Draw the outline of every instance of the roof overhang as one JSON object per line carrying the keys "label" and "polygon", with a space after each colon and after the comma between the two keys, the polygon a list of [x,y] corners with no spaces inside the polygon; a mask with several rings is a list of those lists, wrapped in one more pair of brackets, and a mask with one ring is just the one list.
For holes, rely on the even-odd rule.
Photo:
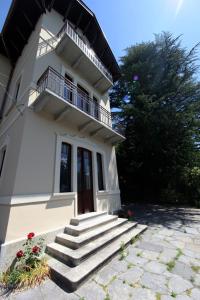
{"label": "roof overhang", "polygon": [[2,36],[0,33],[0,54],[5,55],[3,56],[7,56],[6,50],[5,47]]}
{"label": "roof overhang", "polygon": [[[55,9],[59,13],[62,15],[64,20],[67,19],[73,23],[82,30],[92,46],[95,52],[113,76],[114,81],[118,80],[120,76],[120,70],[117,62],[110,48],[106,38],[93,12],[80,0],[13,0],[2,31],[3,40],[6,46],[7,51],[7,55],[13,64],[16,62],[36,25],[41,15],[47,10]],[[0,43],[0,53],[5,52],[5,47],[1,47],[1,41]]]}

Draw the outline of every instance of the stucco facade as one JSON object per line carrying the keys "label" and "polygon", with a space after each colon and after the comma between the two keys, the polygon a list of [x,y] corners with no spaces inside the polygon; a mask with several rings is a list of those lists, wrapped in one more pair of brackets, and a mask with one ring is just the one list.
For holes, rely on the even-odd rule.
{"label": "stucco facade", "polygon": [[[92,156],[92,188],[94,207],[94,211],[106,210],[112,213],[120,208],[120,195],[115,150],[115,146],[109,137],[110,132],[117,141],[124,140],[108,126],[82,112],[72,105],[65,109],[64,114],[56,118],[54,112],[56,112],[58,96],[48,91],[39,95],[37,88],[38,80],[49,66],[64,77],[66,73],[72,77],[74,86],[80,85],[86,89],[91,99],[94,97],[98,99],[98,104],[110,113],[110,105],[107,86],[102,93],[103,85],[92,85],[90,81],[85,74],[90,71],[91,62],[88,61],[85,67],[79,68],[79,60],[73,64],[69,62],[67,58],[59,54],[57,50],[60,40],[57,39],[57,34],[64,24],[63,17],[53,9],[41,15],[38,21],[13,69],[6,104],[0,126],[0,149],[6,149],[0,181],[0,242],[1,246],[0,265],[4,266],[9,248],[10,254],[14,253],[17,243],[24,239],[28,232],[33,231],[53,240],[57,231],[62,230],[72,217],[78,215],[77,149],[81,147],[90,151]],[[71,192],[60,193],[61,146],[63,142],[71,145]],[[104,189],[99,191],[96,153],[101,153]],[[0,68],[6,79],[10,76],[11,68],[8,59],[0,55]],[[18,96],[15,101],[16,86],[19,82]],[[0,104],[4,100],[0,94]],[[53,105],[49,104],[52,97]],[[110,82],[105,78],[105,83]],[[95,129],[97,125],[102,127]],[[81,30],[77,29],[81,35]]]}

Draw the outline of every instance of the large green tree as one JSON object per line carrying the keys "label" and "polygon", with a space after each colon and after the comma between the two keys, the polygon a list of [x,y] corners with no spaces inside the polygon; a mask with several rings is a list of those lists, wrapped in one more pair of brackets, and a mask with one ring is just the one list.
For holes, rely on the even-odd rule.
{"label": "large green tree", "polygon": [[124,200],[132,201],[144,199],[145,200],[181,201],[185,200],[192,201],[198,197],[198,187],[192,192],[194,188],[191,182],[197,181],[199,164],[199,132],[200,84],[196,77],[198,71],[197,62],[197,45],[190,52],[181,46],[180,36],[175,38],[169,33],[165,32],[156,36],[154,41],[135,45],[126,49],[126,55],[121,58],[120,66],[122,75],[120,80],[116,83],[111,93],[111,102],[116,127],[123,131],[127,141],[118,146],[117,151],[118,164],[122,194]]}

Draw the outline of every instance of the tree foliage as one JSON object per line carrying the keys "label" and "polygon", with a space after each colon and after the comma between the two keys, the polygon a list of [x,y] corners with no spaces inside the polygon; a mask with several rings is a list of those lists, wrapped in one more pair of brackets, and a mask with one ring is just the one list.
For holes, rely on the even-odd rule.
{"label": "tree foliage", "polygon": [[118,146],[117,153],[121,189],[124,200],[132,201],[138,199],[164,201],[197,201],[200,197],[200,182],[194,178],[196,173],[199,179],[200,162],[199,158],[200,134],[200,84],[196,77],[198,69],[197,60],[197,45],[189,51],[182,47],[180,37],[175,38],[169,33],[165,32],[156,36],[154,41],[135,45],[126,49],[126,55],[122,57],[120,66],[122,75],[121,79],[116,83],[111,93],[111,103],[116,127],[125,133],[126,141]]}

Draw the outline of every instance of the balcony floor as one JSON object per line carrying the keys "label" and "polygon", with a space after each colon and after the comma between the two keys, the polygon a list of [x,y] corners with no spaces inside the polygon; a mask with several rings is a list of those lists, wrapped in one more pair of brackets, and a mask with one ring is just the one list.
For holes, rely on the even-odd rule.
{"label": "balcony floor", "polygon": [[104,124],[85,112],[81,110],[77,107],[55,94],[47,89],[41,93],[36,99],[33,104],[35,112],[39,112],[42,111],[52,115],[56,122],[61,122],[64,124],[69,124],[76,127],[80,132],[85,133],[93,137],[98,137],[106,143],[112,144],[114,145],[125,140],[125,138],[121,135],[105,124]]}

